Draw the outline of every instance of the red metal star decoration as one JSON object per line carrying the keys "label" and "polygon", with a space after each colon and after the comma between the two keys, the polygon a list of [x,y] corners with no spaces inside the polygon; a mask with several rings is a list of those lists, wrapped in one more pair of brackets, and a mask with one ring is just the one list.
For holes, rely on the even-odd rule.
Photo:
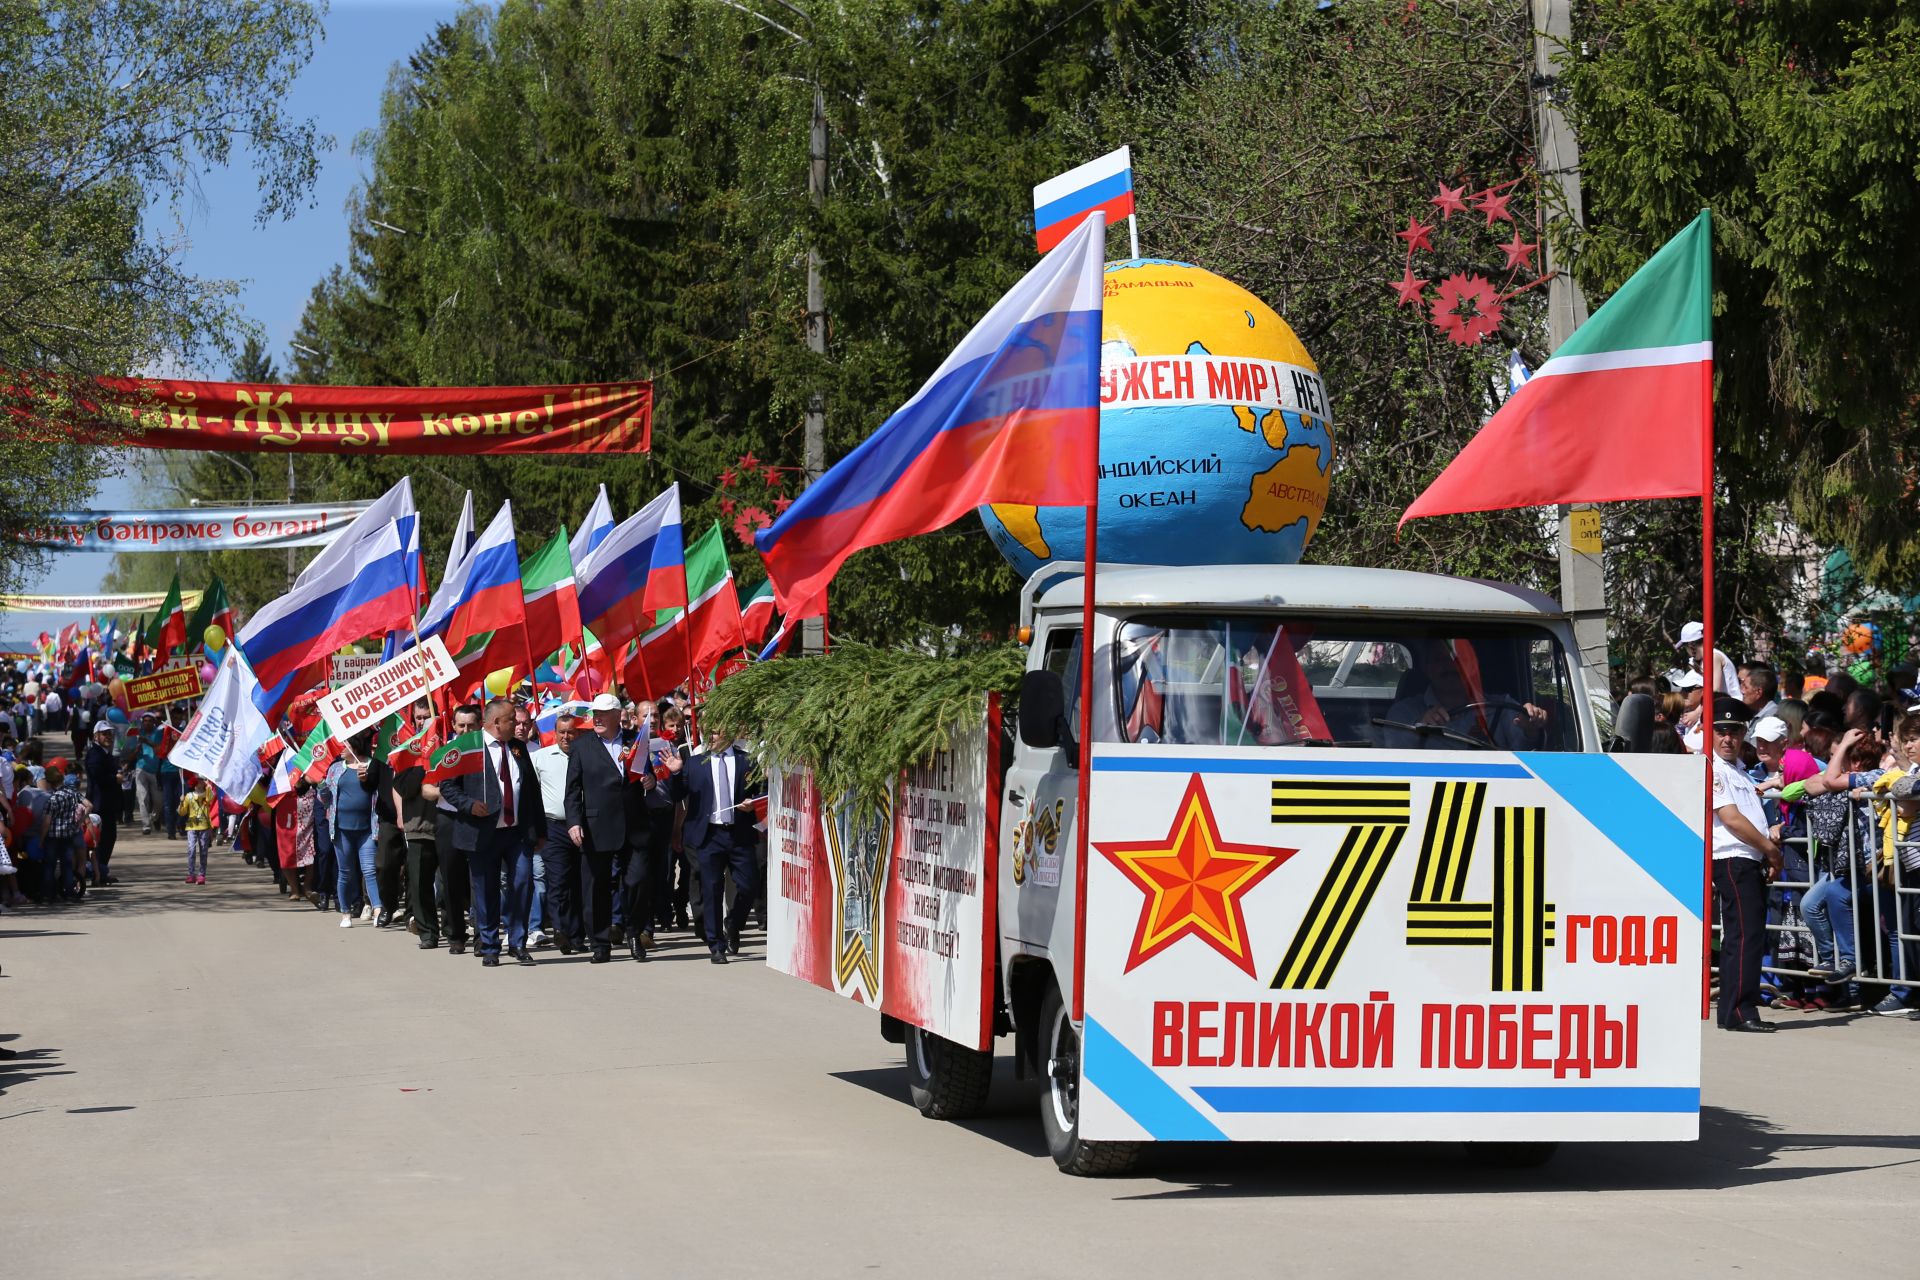
{"label": "red metal star decoration", "polygon": [[719,503],[719,508],[723,516],[733,516],[738,503],[733,498],[722,498]]}
{"label": "red metal star decoration", "polygon": [[1497,191],[1491,188],[1476,195],[1475,207],[1486,215],[1487,225],[1490,229],[1496,220],[1512,221],[1512,215],[1508,207],[1511,197],[1510,193]]}
{"label": "red metal star decoration", "polygon": [[1419,305],[1422,292],[1427,282],[1413,275],[1409,265],[1405,270],[1400,281],[1391,285],[1399,297],[1398,306]]}
{"label": "red metal star decoration", "polygon": [[1465,182],[1457,187],[1449,188],[1443,183],[1437,183],[1438,195],[1429,199],[1429,203],[1439,208],[1443,222],[1455,212],[1464,212],[1467,206],[1463,197],[1466,190]]}
{"label": "red metal star decoration", "polygon": [[1444,331],[1455,344],[1475,345],[1497,328],[1504,314],[1503,306],[1491,283],[1482,276],[1454,274],[1442,281],[1432,304],[1430,318],[1434,326]]}
{"label": "red metal star decoration", "polygon": [[776,517],[784,513],[792,504],[793,500],[784,496],[776,497],[773,503],[773,510]]}
{"label": "red metal star decoration", "polygon": [[719,476],[719,484],[721,488],[732,488],[736,481],[736,472],[731,468],[727,468],[722,471]]}
{"label": "red metal star decoration", "polygon": [[1249,976],[1256,976],[1243,902],[1246,893],[1296,853],[1296,849],[1235,844],[1223,841],[1200,775],[1194,774],[1177,808],[1167,835],[1159,840],[1101,843],[1095,848],[1146,895],[1124,969],[1127,973],[1184,937],[1198,938]]}
{"label": "red metal star decoration", "polygon": [[1506,256],[1506,265],[1509,270],[1531,269],[1533,256],[1538,252],[1539,247],[1538,243],[1524,242],[1517,228],[1511,240],[1501,246]]}
{"label": "red metal star decoration", "polygon": [[761,460],[750,451],[738,457],[737,464],[742,471],[749,472],[756,470],[760,465]]}
{"label": "red metal star decoration", "polygon": [[1409,253],[1422,249],[1431,250],[1433,246],[1430,238],[1435,226],[1421,223],[1417,217],[1410,215],[1407,228],[1394,234],[1407,242]]}
{"label": "red metal star decoration", "polygon": [[763,472],[766,483],[771,486],[778,486],[781,482],[782,468],[772,465],[768,465]]}

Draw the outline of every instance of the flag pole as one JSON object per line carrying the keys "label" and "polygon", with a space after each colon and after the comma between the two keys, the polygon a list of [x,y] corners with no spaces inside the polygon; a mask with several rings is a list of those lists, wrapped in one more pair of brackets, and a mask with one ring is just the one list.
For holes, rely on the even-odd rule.
{"label": "flag pole", "polygon": [[1714,814],[1713,793],[1714,714],[1713,703],[1720,685],[1717,669],[1714,603],[1714,442],[1712,400],[1712,360],[1707,361],[1702,379],[1704,429],[1702,452],[1702,492],[1703,674],[1705,678],[1702,708],[1703,745],[1708,756],[1704,793],[1705,821],[1703,827],[1703,879],[1701,1001],[1701,1016],[1704,1021],[1711,1013],[1712,930],[1713,882],[1712,835]]}
{"label": "flag pole", "polygon": [[[1086,962],[1086,919],[1087,913],[1095,625],[1095,584],[1098,555],[1097,536],[1100,466],[1100,433],[1096,411],[1094,438],[1089,454],[1088,501],[1085,511],[1082,629],[1077,766],[1075,895],[1074,910],[1074,964],[1070,1014],[1073,1022],[1083,1023]],[[1106,227],[1103,213],[1092,215],[1101,222],[1098,235],[1104,253]]]}

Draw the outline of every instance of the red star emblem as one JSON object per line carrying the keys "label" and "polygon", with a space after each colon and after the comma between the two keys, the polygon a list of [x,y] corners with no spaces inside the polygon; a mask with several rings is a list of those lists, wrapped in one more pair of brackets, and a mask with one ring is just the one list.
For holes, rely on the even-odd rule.
{"label": "red star emblem", "polygon": [[1491,228],[1496,220],[1513,220],[1508,205],[1512,197],[1505,193],[1497,193],[1491,188],[1479,194],[1476,200],[1476,207],[1487,216],[1487,227]]}
{"label": "red star emblem", "polygon": [[1194,774],[1164,839],[1097,844],[1098,851],[1146,895],[1124,971],[1129,972],[1182,938],[1197,937],[1251,977],[1256,976],[1243,910],[1244,894],[1298,851],[1223,842],[1199,774]]}
{"label": "red star emblem", "polygon": [[1509,270],[1514,270],[1531,267],[1533,258],[1540,246],[1536,243],[1524,243],[1517,228],[1512,239],[1501,246],[1506,255],[1506,265]]}
{"label": "red star emblem", "polygon": [[778,486],[781,482],[781,468],[773,465],[768,465],[763,472],[767,485]]}
{"label": "red star emblem", "polygon": [[726,468],[719,475],[719,484],[721,488],[730,488],[734,485],[736,478],[736,474],[732,468]]}
{"label": "red star emblem", "polygon": [[774,514],[777,516],[784,513],[792,504],[792,499],[782,496],[774,499],[773,506]]}
{"label": "red star emblem", "polygon": [[1432,250],[1430,235],[1435,228],[1431,225],[1421,223],[1416,217],[1410,215],[1407,228],[1400,232],[1395,233],[1396,237],[1408,241],[1409,253],[1421,249]]}
{"label": "red star emblem", "polygon": [[1438,183],[1438,194],[1428,200],[1440,211],[1443,221],[1448,218],[1455,212],[1464,212],[1466,205],[1464,197],[1465,183],[1458,187],[1450,188],[1443,183]]}
{"label": "red star emblem", "polygon": [[1398,306],[1412,305],[1418,305],[1426,282],[1412,274],[1409,266],[1404,272],[1402,279],[1391,286],[1399,296]]}
{"label": "red star emblem", "polygon": [[737,459],[737,464],[744,472],[752,472],[760,466],[760,459],[750,451]]}

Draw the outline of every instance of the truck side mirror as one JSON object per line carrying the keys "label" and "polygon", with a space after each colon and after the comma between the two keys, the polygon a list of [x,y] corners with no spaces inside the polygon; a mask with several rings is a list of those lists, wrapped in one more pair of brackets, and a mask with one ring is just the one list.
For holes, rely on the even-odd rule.
{"label": "truck side mirror", "polygon": [[1647,694],[1632,694],[1624,698],[1614,719],[1613,735],[1607,746],[1610,752],[1646,753],[1650,750],[1655,714],[1654,700]]}
{"label": "truck side mirror", "polygon": [[1027,747],[1037,749],[1052,749],[1061,745],[1061,731],[1065,710],[1064,686],[1059,674],[1045,670],[1032,670],[1023,673],[1019,691],[1018,725],[1020,741]]}

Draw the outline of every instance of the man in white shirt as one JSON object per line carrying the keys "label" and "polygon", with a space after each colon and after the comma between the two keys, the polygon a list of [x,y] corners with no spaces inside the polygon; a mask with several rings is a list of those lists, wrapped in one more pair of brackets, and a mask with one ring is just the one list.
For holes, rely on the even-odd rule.
{"label": "man in white shirt", "polygon": [[532,765],[540,782],[543,804],[548,819],[547,840],[541,852],[546,898],[544,921],[564,956],[585,948],[580,897],[580,848],[573,840],[566,818],[565,793],[569,753],[581,730],[574,714],[562,712],[555,719],[555,744],[531,752]]}
{"label": "man in white shirt", "polygon": [[1741,700],[1724,695],[1713,700],[1713,749],[1709,759],[1713,775],[1712,877],[1721,919],[1718,1025],[1730,1031],[1766,1032],[1774,1029],[1759,1018],[1761,964],[1767,941],[1766,916],[1768,883],[1778,875],[1782,858],[1775,831],[1770,830],[1754,783],[1739,765],[1750,713]]}

